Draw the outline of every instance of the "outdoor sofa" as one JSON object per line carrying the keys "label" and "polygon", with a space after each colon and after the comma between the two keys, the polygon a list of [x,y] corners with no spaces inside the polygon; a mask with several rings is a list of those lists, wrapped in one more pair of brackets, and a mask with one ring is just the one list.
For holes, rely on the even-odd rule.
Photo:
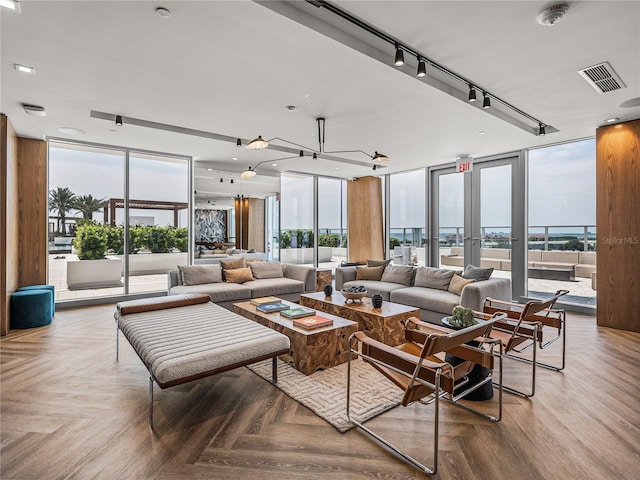
{"label": "outdoor sofa", "polygon": [[[465,275],[475,275],[478,280],[467,283],[471,278],[465,279],[452,270],[422,267],[388,265],[376,266],[349,266],[336,268],[335,279],[335,288],[339,290],[353,286],[362,285],[367,289],[367,297],[379,293],[384,300],[420,308],[420,320],[442,325],[442,318],[450,315],[454,306],[461,305],[481,312],[484,300],[488,297],[511,301],[511,281],[507,278],[489,278],[492,269],[480,269],[470,266],[465,270]],[[376,280],[376,269],[382,274]],[[476,273],[471,274],[473,268]]]}
{"label": "outdoor sofa", "polygon": [[[168,273],[168,295],[177,295],[189,293],[195,293],[206,294],[210,296],[211,301],[229,310],[234,309],[232,304],[260,297],[273,296],[286,300],[295,302],[299,301],[300,293],[316,292],[316,268],[309,265],[284,264],[276,261],[251,261],[241,258],[229,263],[223,259],[221,263],[208,265],[180,266],[179,269]],[[232,272],[240,267],[243,272]],[[243,276],[248,269],[251,275]],[[223,268],[231,265],[238,268]]]}

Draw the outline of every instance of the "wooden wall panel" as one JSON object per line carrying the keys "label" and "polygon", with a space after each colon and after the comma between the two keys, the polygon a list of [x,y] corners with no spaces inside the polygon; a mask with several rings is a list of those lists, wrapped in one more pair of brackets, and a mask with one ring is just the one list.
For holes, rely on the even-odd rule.
{"label": "wooden wall panel", "polygon": [[248,233],[247,245],[247,249],[254,249],[258,252],[264,252],[265,248],[265,203],[264,199],[250,198],[248,206],[247,233]]}
{"label": "wooden wall panel", "polygon": [[380,178],[367,176],[360,178],[353,182],[347,182],[348,239],[348,261],[353,262],[364,262],[368,259],[384,259],[384,240],[382,209],[382,186]]}
{"label": "wooden wall panel", "polygon": [[47,181],[47,147],[45,141],[32,139],[18,138],[19,172],[19,220],[20,224],[19,233],[19,286],[39,284],[45,284],[47,280],[47,252],[48,222],[47,199],[48,190]]}
{"label": "wooden wall panel", "polygon": [[0,132],[0,143],[1,147],[0,156],[0,318],[0,335],[6,335],[9,329],[10,322],[9,311],[9,303],[10,295],[20,286],[19,281],[18,258],[19,240],[18,169],[18,140],[9,120],[5,115],[0,115],[1,119]]}
{"label": "wooden wall panel", "polygon": [[597,177],[596,183],[597,199],[597,320],[598,325],[640,332],[640,119],[621,124],[598,128],[596,137]]}

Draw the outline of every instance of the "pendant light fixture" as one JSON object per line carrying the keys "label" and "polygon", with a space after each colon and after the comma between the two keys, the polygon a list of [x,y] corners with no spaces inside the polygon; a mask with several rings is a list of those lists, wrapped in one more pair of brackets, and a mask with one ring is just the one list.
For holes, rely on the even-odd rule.
{"label": "pendant light fixture", "polygon": [[247,144],[246,148],[258,150],[267,148],[269,144],[260,135]]}
{"label": "pendant light fixture", "polygon": [[242,180],[247,180],[251,179],[256,176],[256,173],[250,166],[246,169],[248,170],[243,171],[240,176]]}
{"label": "pendant light fixture", "polygon": [[403,51],[400,47],[399,44],[395,43],[396,50],[395,55],[394,64],[396,67],[400,67],[404,65],[404,55]]}
{"label": "pendant light fixture", "polygon": [[376,151],[375,151],[374,155],[372,158],[373,161],[389,161],[389,159],[387,156]]}
{"label": "pendant light fixture", "polygon": [[417,71],[417,75],[418,77],[422,77],[426,76],[426,63],[420,56]]}

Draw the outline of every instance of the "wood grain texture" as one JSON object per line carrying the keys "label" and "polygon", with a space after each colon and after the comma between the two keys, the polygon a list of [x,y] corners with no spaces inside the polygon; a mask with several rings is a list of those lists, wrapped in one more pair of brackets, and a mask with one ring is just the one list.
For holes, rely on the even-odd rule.
{"label": "wood grain texture", "polygon": [[18,138],[19,171],[19,254],[19,286],[43,284],[47,283],[48,237],[48,216],[47,203],[48,199],[47,156],[47,146],[46,141],[22,138]]}
{"label": "wood grain texture", "polygon": [[9,119],[4,115],[0,115],[0,252],[0,335],[7,335],[10,325],[10,317],[9,304],[11,294],[20,286],[19,271],[19,197],[18,188],[19,184],[18,165],[18,139]]}
{"label": "wood grain texture", "polygon": [[[0,394],[1,478],[26,480],[59,479],[133,480],[258,479],[262,480],[375,479],[383,480],[429,479],[384,450],[360,431],[353,430],[343,434],[245,367],[172,389],[155,390],[155,433],[149,430],[147,419],[147,371],[127,342],[121,342],[120,361],[115,363],[114,305],[78,309],[59,311],[50,326],[27,330],[14,330],[0,340],[1,382]],[[497,424],[445,403],[440,410],[440,464],[436,480],[527,480],[560,479],[636,480],[638,472],[640,422],[638,372],[640,368],[640,334],[596,326],[594,317],[568,314],[567,368],[561,373],[539,369],[536,396],[530,400],[506,394],[503,419]],[[367,424],[422,459],[431,447],[432,406],[414,405],[385,412]],[[530,366],[516,362],[505,362],[505,373],[512,382],[529,374]],[[556,361],[560,349],[551,347],[540,352],[542,361]],[[473,406],[492,408],[494,400]]]}
{"label": "wood grain texture", "polygon": [[[234,312],[286,335],[290,340],[291,344],[289,353],[278,357],[307,376],[321,369],[325,369],[347,362],[348,340],[350,336],[358,330],[358,323],[325,313],[324,316],[333,320],[333,326],[311,330],[305,330],[293,326],[292,320],[283,317],[278,313],[267,314],[259,311],[249,302],[241,302],[234,305]],[[299,306],[291,302],[283,301],[293,307]]]}
{"label": "wood grain texture", "polygon": [[247,249],[254,249],[258,252],[265,252],[265,203],[264,199],[250,198],[248,201],[247,236]]}
{"label": "wood grain texture", "polygon": [[420,318],[420,311],[416,308],[390,302],[383,302],[381,309],[373,308],[370,298],[364,297],[361,302],[347,302],[344,296],[339,291],[335,291],[331,297],[327,297],[322,293],[300,294],[300,304],[314,309],[351,320],[358,323],[360,330],[364,331],[371,337],[389,345],[398,345],[404,342],[404,322],[411,317]]}
{"label": "wood grain texture", "polygon": [[350,262],[366,263],[367,259],[383,260],[384,256],[382,201],[382,193],[381,178],[368,176],[359,178],[353,182],[347,182],[348,247],[348,258]]}
{"label": "wood grain texture", "polygon": [[640,139],[640,119],[630,122],[598,128],[596,139],[596,179],[597,205],[596,209],[598,234],[597,254],[597,301],[598,325],[640,332]]}
{"label": "wood grain texture", "polygon": [[332,285],[332,269],[316,269],[316,291],[319,292],[323,291],[325,285]]}

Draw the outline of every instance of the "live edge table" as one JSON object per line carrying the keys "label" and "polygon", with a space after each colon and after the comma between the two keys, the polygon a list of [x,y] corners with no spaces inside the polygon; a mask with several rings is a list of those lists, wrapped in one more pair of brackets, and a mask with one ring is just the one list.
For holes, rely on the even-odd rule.
{"label": "live edge table", "polygon": [[[348,342],[350,336],[359,329],[356,322],[333,315],[319,312],[319,315],[333,320],[333,325],[309,330],[293,326],[292,320],[282,316],[278,312],[270,313],[264,313],[256,309],[256,306],[248,301],[234,304],[234,312],[254,321],[286,335],[290,340],[290,351],[278,357],[306,375],[309,375],[320,369],[326,369],[347,362]],[[299,306],[291,302],[281,301],[293,308]]]}
{"label": "live edge table", "polygon": [[411,317],[421,318],[419,308],[384,301],[381,308],[373,308],[371,299],[366,297],[359,301],[347,302],[344,296],[338,291],[334,291],[332,295],[328,297],[322,292],[306,294],[301,294],[300,299],[301,305],[357,322],[360,330],[364,331],[371,337],[388,345],[395,346],[404,342],[404,322]]}

